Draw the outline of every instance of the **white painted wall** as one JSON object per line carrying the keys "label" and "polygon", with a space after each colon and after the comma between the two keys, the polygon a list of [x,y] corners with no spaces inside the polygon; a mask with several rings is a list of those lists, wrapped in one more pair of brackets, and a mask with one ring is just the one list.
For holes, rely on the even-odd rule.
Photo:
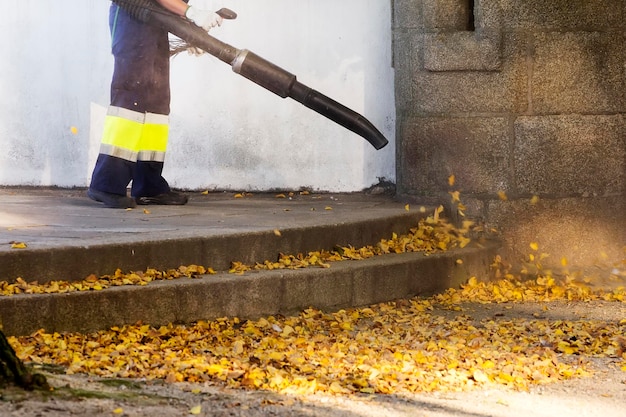
{"label": "white painted wall", "polygon": [[[299,81],[331,97],[368,118],[391,142],[380,152],[360,137],[290,99],[282,99],[231,71],[230,67],[208,54],[198,57],[181,54],[172,60],[172,103],[170,139],[164,174],[172,186],[179,188],[263,191],[306,187],[320,191],[358,191],[378,182],[380,178],[395,181],[395,153],[394,144],[395,114],[391,60],[390,2],[386,0],[225,0],[223,5],[238,11],[239,17],[212,32],[215,37],[240,49],[247,49],[297,75]],[[108,0],[22,0],[4,8],[2,21],[3,51],[0,61],[0,185],[26,185],[87,186],[98,151],[102,124],[108,103],[112,61],[108,28]],[[210,1],[194,0],[199,6]],[[75,135],[70,129],[73,125],[79,130]]]}

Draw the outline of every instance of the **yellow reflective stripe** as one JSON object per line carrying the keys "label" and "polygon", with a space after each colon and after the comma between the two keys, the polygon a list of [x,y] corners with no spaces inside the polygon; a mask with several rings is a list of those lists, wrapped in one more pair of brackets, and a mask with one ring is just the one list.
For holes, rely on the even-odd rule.
{"label": "yellow reflective stripe", "polygon": [[144,125],[127,119],[113,116],[106,116],[104,126],[104,130],[102,138],[102,144],[124,149],[136,153],[138,150],[138,146],[141,141],[143,129]]}
{"label": "yellow reflective stripe", "polygon": [[133,161],[140,159],[146,161],[163,161],[167,146],[169,131],[169,116],[151,113],[141,113],[119,107],[111,106],[105,119],[104,130],[101,146],[101,153]]}
{"label": "yellow reflective stripe", "polygon": [[166,152],[169,130],[169,125],[165,124],[149,124],[147,123],[143,125],[143,133],[141,137],[140,142],[136,151],[151,150],[149,151]]}

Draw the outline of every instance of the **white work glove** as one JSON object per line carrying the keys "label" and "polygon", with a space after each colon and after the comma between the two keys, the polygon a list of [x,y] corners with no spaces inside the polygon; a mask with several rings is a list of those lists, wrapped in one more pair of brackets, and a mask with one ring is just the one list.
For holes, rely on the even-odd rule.
{"label": "white work glove", "polygon": [[196,56],[197,57],[202,55],[205,54],[205,51],[197,47],[193,47],[191,46],[187,48],[187,53],[192,56]]}
{"label": "white work glove", "polygon": [[208,32],[213,28],[217,26],[222,26],[223,18],[212,11],[210,11],[199,9],[193,6],[189,6],[185,14],[185,17],[201,28]]}

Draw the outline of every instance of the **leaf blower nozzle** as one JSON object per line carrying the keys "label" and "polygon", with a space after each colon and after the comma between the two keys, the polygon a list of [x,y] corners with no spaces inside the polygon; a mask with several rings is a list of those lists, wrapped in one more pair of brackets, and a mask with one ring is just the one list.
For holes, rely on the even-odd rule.
{"label": "leaf blower nozzle", "polygon": [[[387,140],[379,130],[363,116],[317,91],[297,81],[296,76],[246,49],[240,50],[215,38],[202,29],[186,19],[173,14],[151,0],[111,0],[116,4],[140,21],[163,28],[191,45],[201,49],[230,65],[235,72],[264,88],[283,98],[289,97],[351,131],[363,137],[377,150],[382,148],[388,144]],[[229,11],[232,16],[236,17],[235,12]]]}

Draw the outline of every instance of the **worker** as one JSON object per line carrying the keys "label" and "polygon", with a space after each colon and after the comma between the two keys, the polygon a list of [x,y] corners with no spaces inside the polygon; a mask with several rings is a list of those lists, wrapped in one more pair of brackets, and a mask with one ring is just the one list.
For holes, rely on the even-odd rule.
{"label": "worker", "polygon": [[[110,8],[109,19],[114,60],[114,69],[111,86],[111,101],[105,120],[101,146],[87,194],[91,199],[111,208],[133,208],[136,204],[183,205],[189,200],[186,195],[171,190],[169,185],[162,175],[169,130],[170,95],[169,64],[170,50],[168,33],[164,29],[138,21],[113,2]],[[154,0],[169,11],[186,18],[207,31],[222,24],[222,18],[213,11],[200,9],[181,0]],[[127,187],[132,182],[130,196],[127,195]]]}

